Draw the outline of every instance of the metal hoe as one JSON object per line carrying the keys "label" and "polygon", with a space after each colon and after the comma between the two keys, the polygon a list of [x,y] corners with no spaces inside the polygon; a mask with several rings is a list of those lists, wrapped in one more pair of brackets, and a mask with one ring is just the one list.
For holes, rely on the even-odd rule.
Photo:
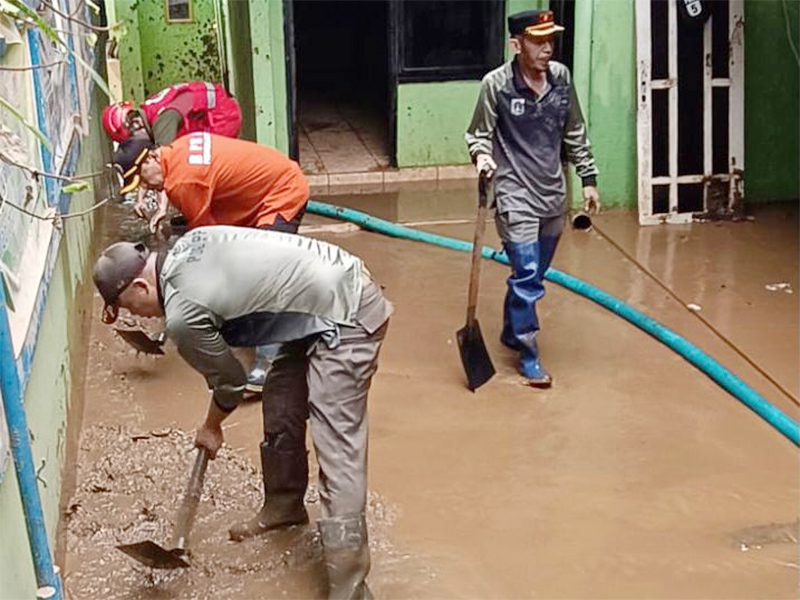
{"label": "metal hoe", "polygon": [[457,340],[462,361],[467,377],[467,387],[473,392],[479,387],[488,381],[496,373],[485,345],[476,314],[482,256],[482,241],[485,225],[485,217],[488,209],[486,177],[482,172],[479,178],[479,198],[472,257],[472,263],[469,287],[467,315],[465,327],[457,332]]}
{"label": "metal hoe", "polygon": [[174,536],[174,548],[169,550],[149,540],[131,544],[117,546],[117,548],[148,567],[160,569],[172,569],[189,567],[189,563],[185,560],[187,539],[195,517],[201,493],[208,460],[208,450],[199,447],[185,495],[178,513]]}

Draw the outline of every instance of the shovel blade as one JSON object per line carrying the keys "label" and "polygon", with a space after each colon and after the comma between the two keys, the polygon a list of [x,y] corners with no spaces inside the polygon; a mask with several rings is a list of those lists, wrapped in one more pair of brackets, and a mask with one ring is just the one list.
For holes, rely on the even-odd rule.
{"label": "shovel blade", "polygon": [[141,330],[126,330],[115,328],[116,333],[131,346],[139,352],[154,355],[163,355],[164,353],[161,347],[159,340],[154,340]]}
{"label": "shovel blade", "polygon": [[182,551],[178,550],[167,550],[149,540],[132,544],[122,545],[117,546],[117,548],[144,565],[152,568],[163,569],[170,569],[185,568],[189,567],[189,563],[181,557]]}
{"label": "shovel blade", "polygon": [[457,340],[462,361],[467,378],[467,387],[473,392],[491,379],[496,372],[484,342],[478,321],[476,319],[457,332]]}

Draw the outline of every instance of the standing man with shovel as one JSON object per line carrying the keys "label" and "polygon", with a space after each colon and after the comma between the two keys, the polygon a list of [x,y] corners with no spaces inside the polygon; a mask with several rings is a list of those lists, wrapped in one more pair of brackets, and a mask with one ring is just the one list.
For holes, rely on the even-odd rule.
{"label": "standing man with shovel", "polygon": [[494,179],[496,203],[496,225],[512,267],[504,308],[502,343],[520,353],[519,370],[531,387],[546,388],[552,386],[552,376],[541,363],[537,342],[539,327],[535,303],[544,296],[544,275],[552,259],[569,210],[565,176],[561,164],[562,152],[574,166],[583,183],[584,211],[599,212],[600,200],[596,185],[597,170],[569,70],[562,64],[552,61],[554,35],[564,29],[554,23],[552,10],[532,10],[511,15],[508,19],[513,59],[485,76],[471,123],[465,137],[478,172]]}
{"label": "standing man with shovel", "polygon": [[[121,307],[143,318],[165,316],[167,331],[183,358],[205,377],[213,393],[205,421],[196,434],[196,443],[214,457],[223,443],[222,423],[241,401],[247,377],[229,346],[250,346],[276,342],[302,345],[308,353],[309,366],[301,384],[308,394],[308,404],[297,404],[278,436],[299,437],[308,416],[319,466],[319,488],[322,516],[319,524],[331,599],[371,598],[365,581],[370,565],[365,512],[367,496],[367,396],[392,308],[360,259],[333,245],[296,235],[245,228],[218,226],[198,228],[181,237],[171,250],[160,254],[150,253],[143,244],[120,242],[104,250],[94,268],[94,281],[105,302],[103,321],[113,323]],[[298,499],[304,516],[301,497],[307,483],[302,470],[286,460],[271,465],[291,489],[273,490],[287,500]],[[307,466],[304,448],[300,459]]]}

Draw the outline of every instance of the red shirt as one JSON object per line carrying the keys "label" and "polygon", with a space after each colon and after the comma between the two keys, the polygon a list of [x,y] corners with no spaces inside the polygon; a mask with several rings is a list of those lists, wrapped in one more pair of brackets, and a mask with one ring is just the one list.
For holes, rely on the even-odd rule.
{"label": "red shirt", "polygon": [[201,132],[195,132],[177,139],[171,145],[161,147],[161,163],[164,179],[164,189],[170,201],[187,219],[190,228],[217,224],[256,227],[272,225],[279,214],[285,221],[290,221],[303,209],[309,198],[309,185],[298,164],[276,150],[252,142]]}

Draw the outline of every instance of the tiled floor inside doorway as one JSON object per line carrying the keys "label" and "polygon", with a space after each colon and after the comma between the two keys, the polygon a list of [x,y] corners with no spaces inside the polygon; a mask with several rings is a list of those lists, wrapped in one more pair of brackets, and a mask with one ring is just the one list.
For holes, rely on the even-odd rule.
{"label": "tiled floor inside doorway", "polygon": [[298,137],[301,167],[307,175],[343,173],[358,173],[382,171],[390,167],[389,143],[386,118],[379,108],[349,100],[316,97],[299,101]]}

